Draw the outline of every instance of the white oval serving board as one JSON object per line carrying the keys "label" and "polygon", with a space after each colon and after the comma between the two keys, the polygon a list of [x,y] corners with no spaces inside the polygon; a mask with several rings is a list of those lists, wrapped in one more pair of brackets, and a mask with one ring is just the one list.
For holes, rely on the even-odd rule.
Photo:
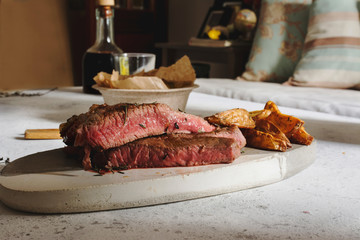
{"label": "white oval serving board", "polygon": [[242,155],[230,164],[221,164],[193,167],[156,168],[152,169],[134,169],[111,173],[100,176],[96,173],[82,170],[73,160],[66,157],[62,149],[58,149],[34,154],[18,159],[6,165],[0,176],[0,199],[5,205],[18,210],[41,213],[63,213],[96,211],[144,206],[192,199],[232,192],[265,185],[277,182],[294,175],[309,166],[315,161],[316,153],[316,141],[309,146],[293,145],[293,147],[285,152],[266,151],[249,148],[244,148]]}

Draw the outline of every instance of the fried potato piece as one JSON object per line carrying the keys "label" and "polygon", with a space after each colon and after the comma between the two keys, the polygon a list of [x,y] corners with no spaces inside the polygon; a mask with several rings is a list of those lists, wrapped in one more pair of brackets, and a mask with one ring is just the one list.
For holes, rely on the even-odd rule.
{"label": "fried potato piece", "polygon": [[247,142],[246,146],[260,149],[281,151],[283,152],[292,147],[292,143],[307,145],[310,145],[313,140],[313,137],[305,131],[304,123],[301,119],[281,113],[275,103],[268,101],[263,110],[259,110],[250,112],[241,108],[237,108],[224,111],[205,118],[210,123],[222,126],[236,126],[240,128]]}
{"label": "fried potato piece", "polygon": [[283,132],[290,141],[290,142],[299,144],[310,145],[313,139],[313,137],[306,132],[303,126],[305,122],[298,118],[289,115],[283,114],[281,113],[275,103],[271,101],[268,101],[265,106],[264,109],[266,109],[271,110],[271,114],[266,118],[279,128],[281,132]]}
{"label": "fried potato piece", "polygon": [[172,65],[168,67],[161,67],[156,71],[155,76],[159,77],[159,78],[163,79],[168,86],[176,88],[181,87],[192,86],[196,78],[196,74],[195,71],[192,66],[189,57],[185,55]]}
{"label": "fried potato piece", "polygon": [[306,132],[304,126],[302,126],[299,130],[294,133],[293,134],[290,139],[291,142],[304,145],[310,145],[312,142],[314,138],[310,134]]}
{"label": "fried potato piece", "polygon": [[267,109],[262,109],[264,110],[258,110],[249,112],[251,118],[256,121],[256,120],[260,119],[263,119],[267,117],[271,114],[271,110]]}
{"label": "fried potato piece", "polygon": [[236,109],[232,109],[217,113],[211,116],[205,117],[205,121],[206,120],[210,123],[222,126],[236,126],[240,128],[254,128],[255,126],[255,121],[251,118],[249,113],[247,110],[240,108],[234,108]]}
{"label": "fried potato piece", "polygon": [[243,134],[246,140],[246,146],[248,147],[252,147],[260,149],[271,150],[273,150],[285,152],[288,149],[286,141],[276,137],[269,133],[263,132],[256,129],[240,129]]}
{"label": "fried potato piece", "polygon": [[282,131],[274,124],[266,119],[260,119],[255,121],[256,125],[255,129],[270,134],[276,138],[280,140],[285,142],[283,143],[286,143],[286,147],[289,148],[293,145],[291,143],[290,141]]}
{"label": "fried potato piece", "polygon": [[247,146],[256,148],[261,149],[269,150],[273,150],[285,152],[289,148],[293,146],[290,141],[281,130],[271,122],[266,119],[262,118],[255,121],[256,125],[254,129],[241,129],[241,130],[245,137],[247,142]]}
{"label": "fried potato piece", "polygon": [[271,101],[268,101],[263,109],[267,109],[271,111],[271,114],[266,118],[274,124],[289,138],[290,138],[292,134],[298,130],[301,126],[303,126],[304,122],[298,118],[289,115],[283,114],[281,113],[275,103]]}

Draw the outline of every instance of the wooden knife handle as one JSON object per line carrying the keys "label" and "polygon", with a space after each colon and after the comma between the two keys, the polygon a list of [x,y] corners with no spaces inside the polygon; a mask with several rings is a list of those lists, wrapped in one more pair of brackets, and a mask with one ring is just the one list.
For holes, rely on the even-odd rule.
{"label": "wooden knife handle", "polygon": [[59,134],[59,129],[27,129],[25,132],[25,139],[61,139],[60,132]]}

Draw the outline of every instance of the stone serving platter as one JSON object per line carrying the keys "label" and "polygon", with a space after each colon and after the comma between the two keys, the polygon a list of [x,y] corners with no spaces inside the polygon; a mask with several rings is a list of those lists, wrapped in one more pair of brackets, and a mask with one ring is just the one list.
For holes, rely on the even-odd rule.
{"label": "stone serving platter", "polygon": [[73,159],[67,157],[62,149],[55,149],[26,156],[13,161],[5,166],[0,175],[0,201],[11,208],[27,212],[44,213],[69,213],[97,211],[137,207],[181,201],[217,195],[266,185],[281,181],[298,173],[312,164],[316,157],[316,140],[310,146],[294,145],[285,152],[266,151],[245,147],[241,156],[230,164],[220,164],[192,167],[155,168],[151,169],[134,169],[100,175],[95,172],[84,171]]}

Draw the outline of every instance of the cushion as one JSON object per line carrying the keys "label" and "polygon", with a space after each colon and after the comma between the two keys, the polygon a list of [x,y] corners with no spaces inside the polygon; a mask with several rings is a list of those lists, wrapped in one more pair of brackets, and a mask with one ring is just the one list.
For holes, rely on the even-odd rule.
{"label": "cushion", "polygon": [[306,35],[307,23],[309,16],[309,11],[312,0],[262,0],[258,24],[255,34],[253,44],[248,62],[243,73],[240,78],[246,80],[253,81],[285,82],[292,74],[300,58],[303,44]]}
{"label": "cushion", "polygon": [[[280,107],[288,107],[296,109],[308,110],[309,113],[314,112],[333,114],[332,117],[335,118],[335,115],[350,117],[360,120],[360,91],[349,89],[335,89],[323,88],[287,86],[283,84],[268,82],[240,81],[241,80],[236,81],[232,79],[218,78],[219,79],[209,78],[204,78],[195,80],[195,84],[199,85],[199,88],[195,89],[195,92],[247,101],[264,104],[270,100],[274,102]],[[226,105],[226,98],[223,102],[218,102],[219,105]],[[321,118],[319,120],[323,121],[325,119]]]}
{"label": "cushion", "polygon": [[331,0],[315,0],[311,8],[308,31],[305,41],[303,52],[303,56],[299,62],[292,77],[287,82],[292,85],[315,87],[342,88],[358,88],[360,85],[360,33],[359,12],[360,2],[356,0],[337,1]]}

